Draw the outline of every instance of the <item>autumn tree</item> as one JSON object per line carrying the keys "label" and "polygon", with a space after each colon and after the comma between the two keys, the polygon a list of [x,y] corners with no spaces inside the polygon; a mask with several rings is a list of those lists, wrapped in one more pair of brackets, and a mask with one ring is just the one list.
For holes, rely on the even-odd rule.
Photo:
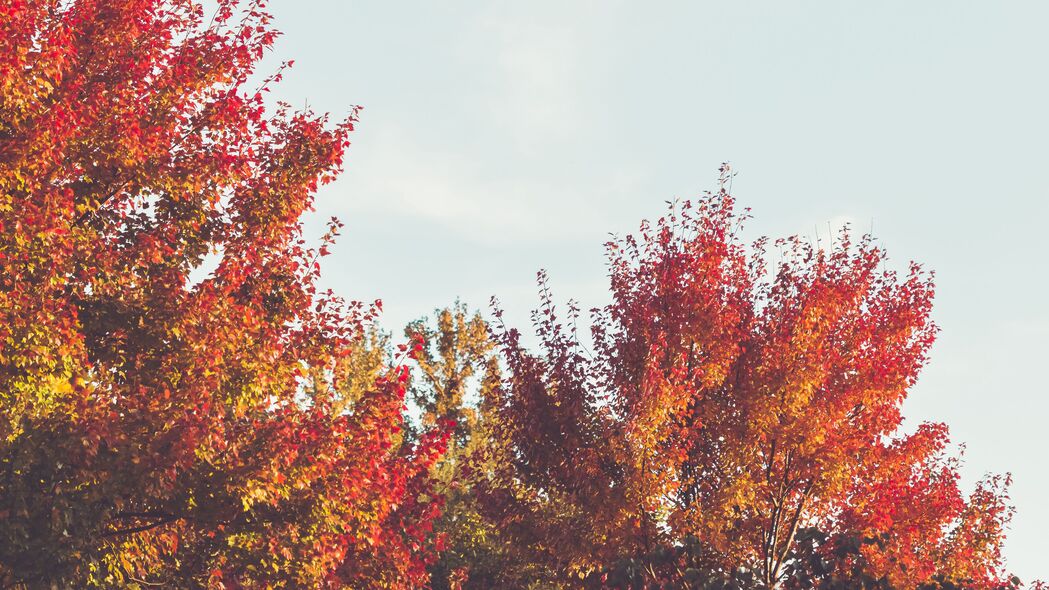
{"label": "autumn tree", "polygon": [[416,587],[424,583],[432,543],[431,526],[440,505],[431,490],[430,469],[443,447],[440,435],[425,435],[414,445],[397,447],[407,372],[389,363],[362,376],[345,360],[364,333],[370,310],[316,290],[319,262],[338,226],[313,250],[305,244],[300,220],[318,188],[338,172],[355,117],[331,125],[325,116],[281,107],[269,111],[262,97],[280,73],[262,80],[254,68],[276,36],[261,1],[198,2],[150,0],[3,0],[0,4],[0,537],[0,586],[10,588],[73,587],[311,588]]}
{"label": "autumn tree", "polygon": [[[488,325],[479,313],[470,314],[466,306],[458,302],[451,307],[436,310],[432,323],[419,319],[405,327],[405,337],[416,346],[412,359],[417,369],[410,388],[412,399],[419,405],[423,425],[431,426],[442,420],[454,421],[454,434],[449,450],[469,445],[471,433],[477,430],[480,417],[480,401],[487,398],[492,390],[499,385],[501,377],[494,342],[490,339]],[[450,462],[454,458],[450,452],[441,462]]]}
{"label": "autumn tree", "polygon": [[453,432],[446,452],[433,467],[436,490],[444,500],[444,510],[435,524],[435,530],[442,540],[443,552],[431,566],[431,587],[437,589],[519,587],[516,569],[525,564],[511,557],[507,541],[496,527],[496,523],[484,517],[479,510],[476,485],[488,470],[485,451],[490,444],[489,419],[490,401],[501,385],[501,370],[489,326],[479,313],[471,314],[464,304],[458,302],[450,307],[436,310],[431,320],[417,320],[405,328],[405,335],[414,346],[412,379],[409,388],[410,396],[417,406],[422,428],[446,426]]}
{"label": "autumn tree", "polygon": [[[828,548],[842,538],[879,539],[861,549],[869,575],[896,588],[913,588],[939,578],[986,589],[1005,580],[999,549],[1009,512],[1002,479],[991,478],[967,498],[959,489],[957,460],[948,453],[947,428],[925,423],[912,432],[901,431],[901,405],[925,362],[937,329],[930,319],[933,277],[913,263],[901,273],[886,266],[885,252],[868,236],[855,241],[846,229],[825,249],[796,238],[746,245],[739,236],[745,214],[736,213],[725,170],[719,192],[673,206],[669,214],[634,235],[608,243],[612,303],[592,312],[589,346],[575,332],[579,310],[559,314],[541,274],[541,305],[534,316],[538,350],[523,347],[518,330],[502,326],[497,335],[509,373],[493,414],[498,424],[491,452],[500,458],[485,490],[486,514],[570,588],[581,578],[600,586],[615,562],[641,564],[691,543],[701,548],[707,571],[746,572],[763,588],[780,587],[798,558],[799,531],[814,529],[828,535]],[[647,582],[658,588],[661,577],[654,567],[640,568]]]}

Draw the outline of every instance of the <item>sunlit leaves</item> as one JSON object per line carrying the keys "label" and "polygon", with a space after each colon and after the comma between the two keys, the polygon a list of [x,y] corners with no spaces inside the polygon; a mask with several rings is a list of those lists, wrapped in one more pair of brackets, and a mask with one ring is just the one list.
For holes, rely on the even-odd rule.
{"label": "sunlit leaves", "polygon": [[[423,579],[433,541],[430,523],[440,508],[429,487],[429,469],[444,445],[440,435],[426,435],[414,445],[395,445],[403,420],[404,385],[400,371],[387,357],[353,365],[369,312],[316,289],[320,257],[327,252],[338,223],[315,251],[304,242],[300,217],[311,207],[316,189],[339,171],[354,117],[332,124],[322,115],[266,106],[263,93],[281,77],[254,70],[276,36],[262,2],[76,1],[6,2],[0,9],[0,304],[0,458],[6,476],[0,482],[0,583],[6,587],[310,587],[413,586]],[[349,380],[357,384],[349,397],[338,389]],[[207,256],[215,257],[214,270],[201,269]]]}
{"label": "sunlit leaves", "polygon": [[[574,332],[577,310],[557,314],[543,274],[540,278],[541,304],[534,317],[539,351],[527,351],[514,328],[497,329],[509,372],[495,418],[499,425],[491,445],[504,461],[492,471],[482,504],[518,546],[540,547],[527,558],[545,564],[562,585],[578,574],[599,584],[625,563],[653,588],[681,578],[689,560],[678,552],[687,539],[699,539],[707,572],[745,570],[754,584],[776,586],[797,569],[799,532],[813,526],[834,538],[881,539],[862,548],[866,574],[904,588],[944,578],[988,588],[1004,582],[1000,546],[1008,513],[1000,480],[993,480],[966,499],[959,489],[957,460],[948,456],[946,426],[928,423],[910,434],[901,430],[901,405],[925,361],[937,329],[931,320],[932,276],[913,263],[900,274],[869,235],[856,241],[845,228],[829,246],[819,248],[798,238],[746,245],[739,236],[743,220],[726,188],[731,174],[723,168],[722,189],[696,201],[673,204],[668,215],[608,244],[612,304],[592,311],[592,352]],[[667,562],[660,551],[679,555]]]}

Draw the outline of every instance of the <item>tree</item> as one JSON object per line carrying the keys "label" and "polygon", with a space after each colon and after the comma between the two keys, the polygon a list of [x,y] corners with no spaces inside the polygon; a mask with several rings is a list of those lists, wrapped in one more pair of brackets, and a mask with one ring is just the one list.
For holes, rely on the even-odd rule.
{"label": "tree", "polygon": [[743,220],[726,188],[729,172],[724,168],[721,191],[671,208],[671,213],[632,236],[608,243],[612,303],[592,312],[592,352],[574,332],[579,312],[571,305],[566,320],[559,317],[541,273],[541,308],[533,315],[540,350],[528,352],[515,329],[501,327],[498,336],[509,372],[496,412],[498,469],[487,484],[486,513],[521,546],[537,547],[531,558],[547,563],[565,585],[578,578],[600,579],[611,563],[644,563],[655,554],[677,551],[691,538],[702,544],[708,570],[750,572],[763,587],[780,587],[795,560],[800,530],[815,526],[831,538],[878,538],[883,542],[862,548],[871,577],[908,589],[940,577],[977,587],[995,587],[1005,579],[999,550],[1009,512],[1001,479],[990,479],[967,499],[958,488],[957,460],[947,454],[947,428],[927,423],[910,433],[901,432],[901,405],[925,361],[937,329],[929,318],[933,293],[932,276],[913,263],[903,275],[885,268],[885,254],[868,235],[855,243],[846,229],[824,250],[796,238],[774,242],[779,262],[769,269],[764,238],[748,248],[738,237]]}
{"label": "tree", "polygon": [[445,550],[431,566],[431,585],[434,589],[520,587],[516,567],[522,564],[510,558],[506,542],[493,522],[481,514],[475,487],[489,469],[484,456],[491,437],[488,428],[490,401],[501,383],[501,369],[487,322],[477,313],[471,315],[465,305],[458,302],[451,307],[437,310],[431,322],[419,320],[410,324],[404,333],[416,346],[413,359],[416,366],[410,386],[411,397],[419,407],[421,425],[430,427],[448,425],[452,433],[447,451],[433,467],[437,491],[444,499],[444,509],[434,528],[442,537]]}
{"label": "tree", "polygon": [[[141,587],[164,584],[182,587],[414,587],[424,582],[432,545],[431,527],[441,504],[431,493],[430,469],[444,445],[440,433],[426,434],[414,446],[397,446],[407,374],[403,367],[387,366],[366,386],[342,360],[356,346],[372,311],[316,290],[319,262],[337,231],[336,223],[316,251],[305,246],[300,219],[319,185],[330,181],[340,168],[354,116],[334,125],[309,111],[267,110],[262,95],[280,74],[254,84],[254,66],[276,37],[261,1],[218,0],[208,15],[202,3],[153,0],[6,0],[0,4],[0,486],[0,584],[4,587]],[[358,385],[351,399],[339,393],[349,381]]]}
{"label": "tree", "polygon": [[[432,426],[443,420],[455,422],[451,449],[467,447],[471,440],[471,436],[477,429],[480,418],[477,402],[487,397],[492,389],[498,386],[501,378],[497,357],[493,354],[495,346],[490,339],[488,325],[478,313],[470,315],[465,305],[458,302],[451,307],[437,310],[434,315],[435,326],[419,319],[405,327],[405,336],[417,345],[412,358],[418,369],[411,385],[412,397],[422,411],[423,426]],[[476,390],[477,400],[467,400],[472,385]],[[441,461],[446,463],[455,460],[450,451]]]}

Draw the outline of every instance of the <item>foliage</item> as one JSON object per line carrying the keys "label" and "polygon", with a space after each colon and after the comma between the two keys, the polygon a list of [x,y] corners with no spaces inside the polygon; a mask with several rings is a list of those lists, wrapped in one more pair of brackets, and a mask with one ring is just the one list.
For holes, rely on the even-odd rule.
{"label": "foliage", "polygon": [[457,303],[451,307],[437,310],[431,323],[421,320],[412,323],[405,330],[406,336],[417,345],[412,359],[417,366],[410,386],[411,396],[421,411],[420,421],[423,426],[449,425],[453,433],[446,452],[433,467],[436,489],[445,500],[445,508],[434,528],[442,538],[444,551],[431,566],[431,584],[434,589],[520,587],[515,570],[522,565],[512,560],[499,530],[480,513],[475,484],[487,470],[482,451],[488,444],[487,422],[490,400],[501,384],[501,373],[494,343],[490,338],[488,325],[478,313],[470,315],[465,305]]}
{"label": "foliage", "polygon": [[702,539],[713,570],[751,572],[764,588],[783,584],[803,527],[818,527],[834,539],[857,535],[885,540],[863,548],[870,575],[898,587],[913,587],[941,577],[990,588],[1003,582],[1000,547],[1008,512],[1002,478],[989,479],[967,500],[958,488],[957,460],[946,454],[947,430],[942,424],[924,424],[912,433],[901,432],[901,405],[924,362],[937,330],[929,318],[933,289],[931,276],[913,263],[904,275],[885,268],[885,254],[868,236],[855,243],[846,229],[827,250],[793,238],[773,243],[779,261],[770,269],[764,239],[747,248],[738,237],[743,219],[725,188],[729,175],[726,168],[721,190],[694,203],[683,203],[653,225],[643,224],[639,235],[608,243],[612,304],[592,311],[592,352],[575,332],[579,311],[571,304],[566,320],[557,315],[544,275],[540,274],[541,308],[533,315],[540,351],[528,352],[515,329],[503,327],[497,332],[509,373],[493,414],[495,438],[490,445],[495,471],[484,487],[486,513],[517,547],[529,547],[528,559],[545,564],[565,582],[592,576],[607,564],[631,562],[678,547],[688,538]]}
{"label": "foliage", "polygon": [[[319,261],[339,227],[334,223],[318,251],[305,247],[300,221],[318,187],[338,172],[354,118],[330,126],[323,115],[264,107],[263,94],[279,75],[254,84],[254,66],[276,37],[261,2],[217,1],[207,15],[201,2],[146,0],[6,0],[0,4],[0,490],[0,584],[4,587],[141,587],[163,584],[184,587],[415,587],[424,582],[432,542],[431,525],[441,502],[432,494],[429,471],[444,445],[441,434],[427,434],[413,446],[396,446],[407,374],[401,367],[384,366],[367,385],[358,378],[351,400],[339,392],[354,378],[342,359],[352,351],[373,311],[316,291]],[[217,261],[210,275],[201,269],[207,260]]]}

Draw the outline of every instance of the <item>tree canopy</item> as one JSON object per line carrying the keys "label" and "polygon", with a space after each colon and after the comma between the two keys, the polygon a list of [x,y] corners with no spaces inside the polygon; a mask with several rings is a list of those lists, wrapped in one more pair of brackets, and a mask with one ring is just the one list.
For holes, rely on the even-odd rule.
{"label": "tree canopy", "polygon": [[[995,587],[1009,582],[1001,559],[1001,543],[1010,511],[1005,494],[1006,477],[990,477],[967,497],[959,487],[958,459],[948,453],[947,426],[931,423],[903,432],[901,406],[925,361],[937,329],[930,319],[933,278],[914,263],[902,274],[884,267],[885,253],[869,236],[854,242],[846,228],[830,248],[822,249],[796,238],[745,245],[739,236],[743,220],[726,187],[727,169],[719,192],[674,206],[669,214],[631,236],[608,243],[612,303],[591,313],[590,349],[576,331],[580,313],[573,304],[561,315],[541,273],[541,305],[533,317],[539,350],[523,347],[517,329],[500,326],[496,331],[509,372],[496,400],[488,452],[494,455],[482,500],[514,545],[534,548],[533,559],[549,563],[554,576],[605,577],[608,565],[693,547],[683,559],[701,552],[707,571],[746,571],[760,587],[779,587],[798,566],[801,541],[820,535],[822,551],[860,541],[865,573],[894,587],[913,588],[942,578],[976,587]],[[655,587],[676,577],[650,568],[647,582]],[[768,249],[775,249],[778,262],[769,264]]]}
{"label": "tree canopy", "polygon": [[[213,15],[196,2],[58,0],[2,3],[0,23],[0,315],[0,581],[4,587],[146,587],[154,583],[190,587],[415,587],[423,583],[439,500],[429,493],[428,469],[444,446],[440,435],[424,437],[414,446],[397,446],[407,374],[395,365],[386,366],[349,401],[343,401],[349,355],[372,311],[317,291],[318,261],[338,226],[314,249],[303,243],[301,219],[317,188],[338,172],[355,117],[330,125],[325,116],[281,106],[269,112],[262,97],[278,75],[255,83],[254,68],[276,35],[261,4],[220,0]],[[210,256],[216,266],[209,274],[201,270]]]}

